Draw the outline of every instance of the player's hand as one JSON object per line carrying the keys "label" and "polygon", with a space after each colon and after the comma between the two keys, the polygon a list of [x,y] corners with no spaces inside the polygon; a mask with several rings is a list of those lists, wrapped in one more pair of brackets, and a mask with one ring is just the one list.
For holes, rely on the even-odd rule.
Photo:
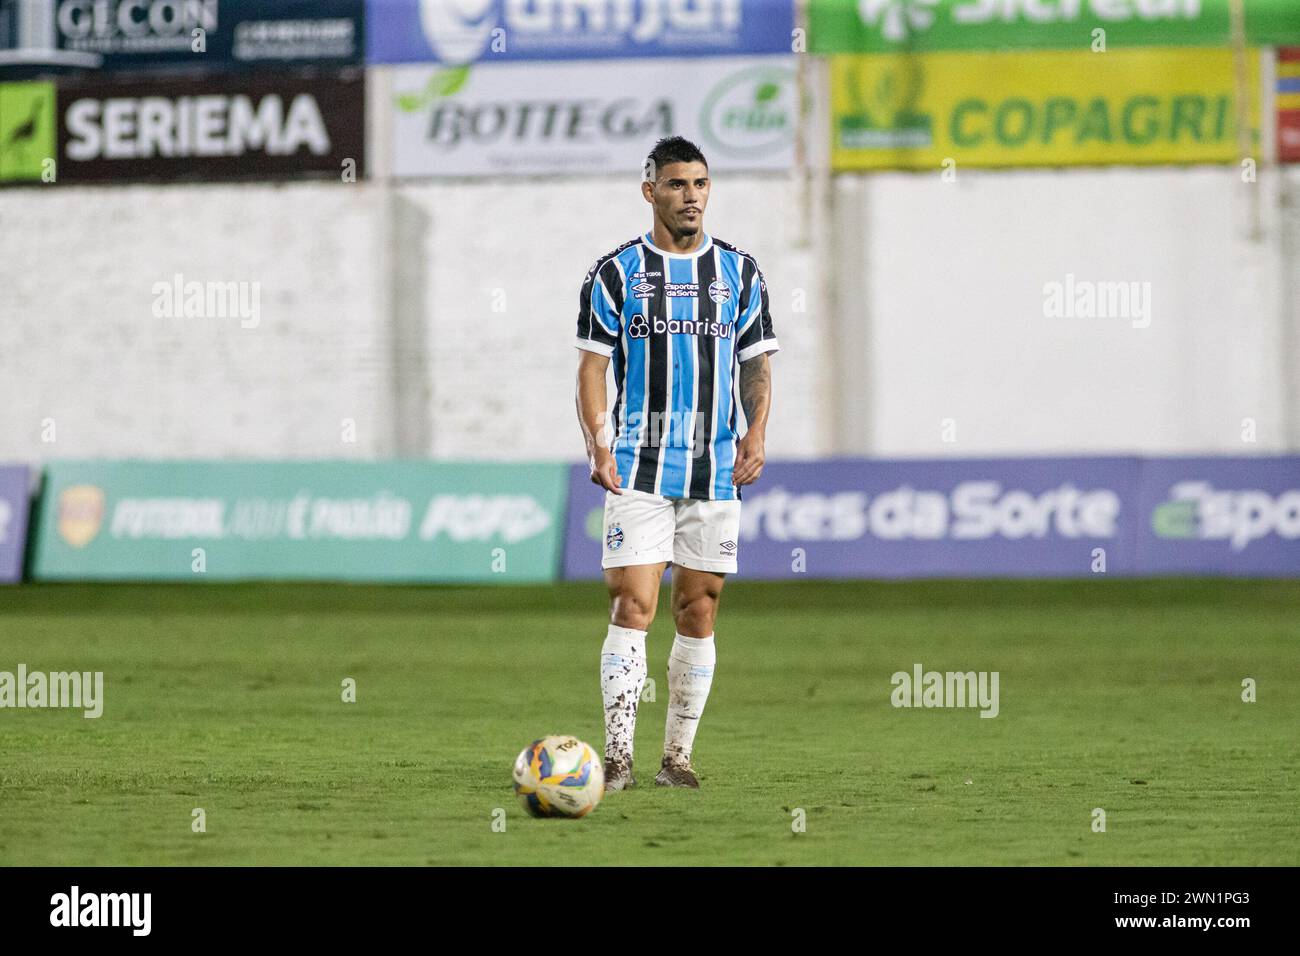
{"label": "player's hand", "polygon": [[614,457],[607,449],[597,448],[589,460],[590,468],[590,480],[594,483],[615,494],[622,494],[620,487],[621,480]]}
{"label": "player's hand", "polygon": [[751,429],[738,443],[733,472],[733,485],[738,486],[749,484],[757,480],[761,474],[765,460],[765,442],[763,433]]}

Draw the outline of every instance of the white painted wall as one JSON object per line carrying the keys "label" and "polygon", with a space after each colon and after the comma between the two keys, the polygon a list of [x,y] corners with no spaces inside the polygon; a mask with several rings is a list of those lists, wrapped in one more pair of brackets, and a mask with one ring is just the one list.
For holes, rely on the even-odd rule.
{"label": "white painted wall", "polygon": [[[596,180],[386,185],[329,184],[0,190],[0,461],[92,457],[376,457],[402,454],[439,457],[582,459],[582,445],[572,405],[578,288],[595,258],[649,226],[637,181]],[[771,425],[771,441],[787,455],[819,454],[821,335],[813,296],[804,314],[790,314],[794,288],[814,285],[812,253],[792,248],[793,194],[784,177],[750,176],[719,184],[710,216],[711,229],[751,250],[770,274],[783,351],[777,375],[781,403]],[[243,329],[240,320],[170,319],[153,315],[153,286],[180,272],[188,279],[261,283],[261,322]],[[356,420],[356,444],[342,442],[342,421]],[[57,441],[42,442],[42,422],[53,419]]]}
{"label": "white painted wall", "polygon": [[[376,186],[256,186],[70,188],[56,187],[0,191],[0,460],[96,457],[302,457],[382,454],[390,394],[390,351],[376,251],[381,248]],[[239,318],[159,318],[154,313],[154,282],[170,282],[177,272],[188,280],[260,282],[260,325],[243,329]],[[348,416],[358,421],[358,443],[340,444],[340,420]],[[41,441],[45,421],[53,419],[55,443]]]}
{"label": "white painted wall", "polygon": [[[85,457],[442,457],[579,459],[582,451],[571,405],[577,289],[593,258],[645,228],[648,214],[633,181],[605,178],[484,182],[10,189],[0,191],[0,461]],[[930,175],[889,174],[838,182],[827,205],[815,204],[817,246],[798,246],[802,192],[784,175],[718,176],[709,216],[709,230],[754,252],[767,274],[782,352],[774,359],[776,404],[768,441],[773,458],[864,452],[885,455],[1243,451],[1300,448],[1298,218],[1280,216],[1281,191],[1300,201],[1300,168],[1244,187],[1231,169],[962,173],[954,184]],[[1042,315],[1043,283],[1076,278],[1151,281],[1154,318],[1145,330],[1120,320],[1047,319]],[[180,272],[188,279],[261,282],[261,325],[242,330],[237,319],[170,319],[154,316],[152,286]],[[1260,190],[1264,237],[1245,238],[1240,220],[1249,189]],[[1258,420],[1259,445],[1243,446],[1239,425],[1246,416]],[[941,419],[956,419],[957,443],[941,442]],[[340,440],[346,418],[356,420],[356,443]],[[57,442],[41,441],[45,419],[55,420]]]}
{"label": "white painted wall", "polygon": [[[889,456],[1049,453],[1248,453],[1296,448],[1295,329],[1300,316],[1296,286],[1298,222],[1281,214],[1279,192],[1285,188],[1293,209],[1300,194],[1300,169],[1263,173],[1260,182],[1246,186],[1235,169],[1121,169],[997,173],[964,171],[947,184],[936,174],[887,174],[837,187],[844,200],[836,214],[857,220],[862,241],[842,249],[849,262],[846,301],[862,301],[861,318],[869,325],[864,345],[845,364],[865,369],[866,400],[845,424],[840,442],[845,448]],[[1043,285],[1069,275],[1081,280],[1150,282],[1151,325],[1137,329],[1140,319],[1046,318]],[[1262,234],[1253,239],[1245,226],[1256,191],[1260,199]],[[1258,443],[1242,443],[1242,420],[1256,420]],[[943,419],[955,420],[956,442],[943,441]]]}

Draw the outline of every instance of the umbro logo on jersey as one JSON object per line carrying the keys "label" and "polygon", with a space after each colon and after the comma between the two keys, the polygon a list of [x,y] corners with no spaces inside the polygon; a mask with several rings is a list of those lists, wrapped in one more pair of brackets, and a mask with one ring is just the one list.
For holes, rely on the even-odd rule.
{"label": "umbro logo on jersey", "polygon": [[636,283],[631,286],[635,298],[644,299],[651,297],[656,287],[649,279],[662,279],[662,270],[635,272],[629,276],[629,281]]}

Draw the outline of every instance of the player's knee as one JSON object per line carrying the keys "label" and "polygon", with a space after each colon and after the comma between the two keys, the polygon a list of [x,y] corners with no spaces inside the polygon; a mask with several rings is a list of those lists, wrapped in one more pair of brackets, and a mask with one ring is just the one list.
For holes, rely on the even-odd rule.
{"label": "player's knee", "polygon": [[712,633],[717,606],[717,597],[706,593],[683,598],[674,603],[674,616],[677,632],[691,636],[706,636]]}
{"label": "player's knee", "polygon": [[611,623],[616,626],[639,630],[648,630],[653,621],[655,610],[654,604],[642,595],[631,593],[618,593],[611,600]]}

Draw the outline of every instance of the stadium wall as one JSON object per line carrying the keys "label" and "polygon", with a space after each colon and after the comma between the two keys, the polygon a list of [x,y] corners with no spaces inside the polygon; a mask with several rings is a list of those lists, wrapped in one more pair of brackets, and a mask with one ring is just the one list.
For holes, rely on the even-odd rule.
{"label": "stadium wall", "polygon": [[[1073,453],[1246,453],[1284,450],[1299,445],[1300,297],[1293,274],[1300,257],[1300,222],[1292,212],[1300,201],[1300,169],[1263,170],[1257,183],[1245,184],[1236,168],[1043,170],[1006,173],[959,171],[953,183],[934,175],[882,174],[837,185],[837,214],[853,219],[857,228],[838,226],[838,234],[863,238],[842,251],[860,264],[842,271],[854,288],[840,290],[844,302],[863,302],[860,319],[869,326],[862,350],[840,355],[844,375],[863,368],[868,397],[839,429],[837,451],[886,455]],[[1150,308],[1117,317],[1048,317],[1044,287],[1073,281],[1076,290],[1088,282],[1136,284]],[[1254,441],[1242,440],[1246,420],[1254,423]]]}
{"label": "stadium wall", "polygon": [[[643,230],[647,214],[633,182],[604,179],[502,183],[154,186],[7,191],[0,195],[0,287],[5,290],[0,336],[0,460],[112,457],[233,458],[439,457],[495,460],[582,457],[573,407],[574,339],[579,285],[595,257]],[[823,378],[826,342],[815,284],[818,273],[811,250],[793,247],[793,188],[785,177],[752,175],[727,181],[713,208],[718,234],[747,244],[771,274],[775,311],[782,317],[781,414],[772,426],[772,442],[794,457],[825,453]],[[171,283],[177,273],[187,280],[259,283],[261,320],[165,318],[154,315],[154,283]],[[796,288],[808,311],[788,316]]]}
{"label": "stadium wall", "polygon": [[[0,194],[0,460],[110,457],[575,459],[580,453],[572,409],[573,327],[578,284],[593,258],[644,228],[645,212],[629,181],[600,178],[485,182],[154,186],[7,190]],[[757,174],[720,176],[710,215],[713,230],[753,251],[768,274],[782,352],[776,360],[776,404],[768,450],[786,459],[841,454],[1183,453],[1277,451],[1297,447],[1299,292],[1291,275],[1300,246],[1300,223],[1281,214],[1300,199],[1300,168],[1290,167],[1247,187],[1233,168],[1141,169],[959,173],[956,183],[913,173],[837,178],[817,207],[813,244],[799,244],[804,194],[791,177]],[[1069,276],[1085,281],[1150,283],[1150,321],[1045,317],[1043,285]],[[260,321],[158,317],[153,288],[179,274],[190,280],[259,283]],[[1252,188],[1261,192],[1259,237],[1247,227]],[[1242,420],[1255,421],[1257,442],[1242,442]]]}
{"label": "stadium wall", "polygon": [[[335,457],[380,455],[388,451],[392,341],[384,309],[379,186],[265,185],[231,186],[146,186],[9,190],[0,194],[0,288],[5,289],[0,335],[0,458],[37,463],[54,458],[127,457]],[[260,283],[260,321],[247,329],[240,318],[171,318],[154,315],[154,283],[171,283],[177,273],[186,280]],[[342,418],[356,419],[356,443],[340,441]]]}

